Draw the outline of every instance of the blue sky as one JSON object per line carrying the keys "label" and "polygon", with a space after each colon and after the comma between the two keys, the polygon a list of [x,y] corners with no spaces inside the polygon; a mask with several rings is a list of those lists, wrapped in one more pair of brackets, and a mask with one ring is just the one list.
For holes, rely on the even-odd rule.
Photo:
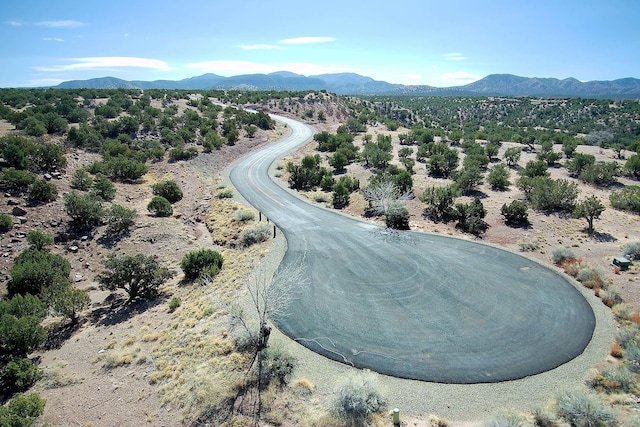
{"label": "blue sky", "polygon": [[253,73],[266,73],[285,70],[305,75],[344,72],[353,72],[392,83],[425,84],[441,87],[466,84],[490,74],[506,73],[529,77],[574,77],[582,81],[640,77],[640,32],[637,28],[640,6],[639,0],[421,0],[366,1],[236,0],[107,0],[1,0],[0,7],[0,87],[47,86],[70,80],[109,76],[130,80],[182,79],[210,72],[225,76]]}

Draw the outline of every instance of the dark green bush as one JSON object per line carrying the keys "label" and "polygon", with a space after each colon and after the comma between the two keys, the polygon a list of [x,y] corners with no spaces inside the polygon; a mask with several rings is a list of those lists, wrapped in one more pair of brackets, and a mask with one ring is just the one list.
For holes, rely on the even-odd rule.
{"label": "dark green bush", "polygon": [[109,210],[105,213],[105,221],[107,226],[105,231],[107,235],[115,235],[127,232],[131,226],[135,223],[134,221],[137,215],[136,211],[132,209],[128,209],[118,204],[113,204]]}
{"label": "dark green bush", "polygon": [[198,278],[205,274],[211,277],[213,277],[218,274],[223,264],[223,258],[221,254],[216,251],[208,249],[202,249],[200,250],[190,252],[183,257],[180,265],[185,275],[185,279],[190,281]]}
{"label": "dark green bush", "polygon": [[528,223],[528,206],[525,202],[518,200],[513,200],[509,205],[503,204],[501,209],[501,213],[504,218],[506,224],[524,224]]}
{"label": "dark green bush", "polygon": [[36,229],[32,229],[26,234],[26,239],[29,244],[31,248],[39,251],[43,250],[45,247],[53,245],[54,241],[53,235],[41,231]]}
{"label": "dark green bush", "polygon": [[173,209],[171,204],[166,198],[159,196],[154,196],[147,206],[148,211],[158,217],[170,217],[173,213]]}
{"label": "dark green bush", "polygon": [[17,256],[10,271],[11,279],[7,287],[10,295],[25,294],[37,295],[45,288],[53,284],[68,281],[71,270],[70,262],[60,255],[34,249],[26,249]]}
{"label": "dark green bush", "polygon": [[37,179],[28,187],[28,198],[31,203],[42,203],[51,202],[56,200],[58,195],[57,188],[54,184],[47,181],[43,179]]}
{"label": "dark green bush", "polygon": [[101,200],[98,196],[92,193],[81,195],[74,190],[64,195],[65,207],[66,212],[71,218],[72,227],[80,230],[89,229],[100,224],[104,215],[104,211]]}
{"label": "dark green bush", "polygon": [[410,218],[408,209],[404,206],[398,203],[396,203],[390,207],[386,215],[385,222],[386,227],[393,229],[400,230],[410,230],[409,222],[409,218]]}
{"label": "dark green bush", "polygon": [[93,190],[96,195],[103,200],[110,201],[114,199],[117,190],[115,184],[105,175],[101,173],[97,173],[93,182]]}
{"label": "dark green bush", "polygon": [[175,181],[171,180],[163,181],[157,183],[152,186],[152,191],[154,195],[163,197],[173,204],[179,201],[183,198],[183,193],[182,191]]}
{"label": "dark green bush", "polygon": [[43,413],[46,402],[36,392],[26,396],[19,394],[13,397],[6,406],[0,406],[0,426],[15,427],[30,427],[34,426],[37,419]]}
{"label": "dark green bush", "polygon": [[20,170],[13,168],[8,168],[3,170],[2,177],[1,175],[0,180],[7,189],[18,192],[25,191],[36,179],[35,175],[28,171],[24,170]]}
{"label": "dark green bush", "polygon": [[0,231],[1,233],[5,233],[13,228],[14,223],[13,222],[13,218],[9,215],[5,213],[0,213]]}
{"label": "dark green bush", "polygon": [[85,169],[77,169],[73,174],[70,184],[71,188],[76,189],[83,191],[88,191],[91,187],[93,183],[93,179],[91,177]]}
{"label": "dark green bush", "polygon": [[619,190],[614,190],[610,195],[610,201],[612,206],[617,209],[629,211],[640,215],[640,186],[632,185],[628,185]]}
{"label": "dark green bush", "polygon": [[174,312],[181,304],[181,299],[178,297],[174,297],[170,300],[169,305],[169,312]]}
{"label": "dark green bush", "polygon": [[99,274],[96,278],[100,284],[102,289],[113,291],[120,289],[124,290],[128,294],[130,302],[137,299],[149,300],[156,297],[159,293],[159,289],[162,284],[169,279],[174,276],[174,272],[164,267],[157,261],[157,257],[138,254],[134,256],[126,255],[117,256],[111,252],[103,262],[107,270]]}
{"label": "dark green bush", "polygon": [[1,369],[0,377],[6,389],[14,392],[27,390],[32,385],[41,377],[42,373],[38,366],[34,364],[28,358],[13,358]]}
{"label": "dark green bush", "polygon": [[269,347],[259,353],[259,363],[260,385],[261,389],[266,389],[270,384],[274,384],[279,387],[282,387],[288,383],[295,367],[296,361],[295,357],[288,353],[284,349],[277,347]]}

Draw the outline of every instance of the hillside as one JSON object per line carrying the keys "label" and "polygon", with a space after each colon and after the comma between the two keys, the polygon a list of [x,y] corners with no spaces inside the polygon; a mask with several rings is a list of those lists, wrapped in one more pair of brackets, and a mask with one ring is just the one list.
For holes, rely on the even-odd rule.
{"label": "hillside", "polygon": [[507,74],[493,74],[468,85],[439,88],[422,85],[409,85],[393,84],[352,73],[324,74],[310,77],[283,71],[267,74],[253,74],[224,77],[213,74],[207,74],[177,81],[127,81],[111,77],[71,81],[61,83],[55,88],[104,88],[181,89],[272,90],[284,91],[317,90],[323,89],[336,94],[359,95],[402,95],[425,96],[517,96],[540,97],[569,97],[635,99],[640,98],[640,80],[635,78],[627,78],[610,81],[599,81],[581,82],[576,79],[534,78],[523,77]]}

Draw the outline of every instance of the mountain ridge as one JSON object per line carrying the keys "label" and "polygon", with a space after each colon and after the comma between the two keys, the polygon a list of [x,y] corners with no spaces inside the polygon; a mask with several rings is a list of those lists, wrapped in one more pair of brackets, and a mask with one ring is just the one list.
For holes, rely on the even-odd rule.
{"label": "mountain ridge", "polygon": [[293,91],[306,90],[324,90],[343,95],[401,95],[424,96],[516,96],[609,98],[640,99],[640,79],[630,77],[607,81],[594,81],[582,82],[572,77],[561,79],[554,78],[524,77],[511,74],[492,74],[470,84],[441,88],[425,85],[410,85],[394,84],[353,73],[337,73],[306,76],[286,71],[280,71],[268,74],[249,74],[225,77],[209,73],[180,80],[129,81],[113,77],[105,77],[82,80],[74,80],[61,83],[53,88],[73,89],[84,88],[98,89],[100,88],[202,90],[211,89],[234,90],[289,90]]}

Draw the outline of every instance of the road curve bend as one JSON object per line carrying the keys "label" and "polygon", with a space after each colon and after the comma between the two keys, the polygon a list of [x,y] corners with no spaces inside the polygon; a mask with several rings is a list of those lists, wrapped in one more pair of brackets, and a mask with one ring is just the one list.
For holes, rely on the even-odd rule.
{"label": "road curve bend", "polygon": [[272,220],[286,236],[288,248],[282,263],[286,266],[305,256],[304,270],[311,282],[298,292],[285,317],[277,325],[284,333],[304,346],[339,362],[393,376],[433,382],[466,384],[496,382],[522,378],[553,369],[580,355],[591,340],[595,326],[595,316],[588,302],[570,282],[550,269],[517,254],[475,242],[429,234],[406,232],[401,239],[383,239],[378,227],[308,204],[271,180],[268,169],[273,162],[310,140],[314,131],[309,127],[289,118],[272,116],[287,125],[290,134],[243,159],[231,170],[231,182],[248,201]]}

